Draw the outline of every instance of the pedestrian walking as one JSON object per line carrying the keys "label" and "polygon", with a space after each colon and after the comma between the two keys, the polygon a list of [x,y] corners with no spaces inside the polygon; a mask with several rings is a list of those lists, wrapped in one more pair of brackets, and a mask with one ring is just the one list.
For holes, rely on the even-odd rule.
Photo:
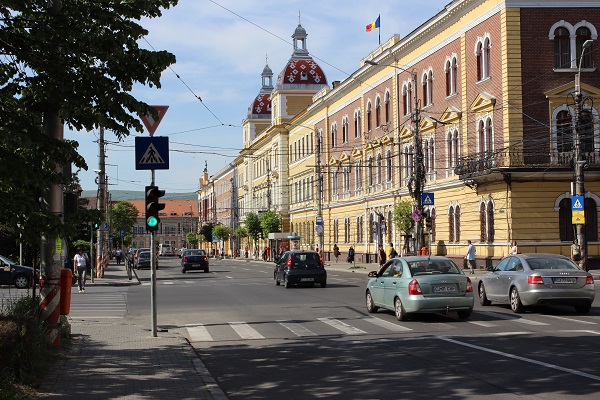
{"label": "pedestrian walking", "polygon": [[120,265],[122,258],[122,251],[120,247],[118,247],[115,251],[115,256],[117,264],[118,265]]}
{"label": "pedestrian walking", "polygon": [[338,258],[340,254],[340,251],[338,246],[336,245],[338,244],[334,244],[333,249],[333,253],[336,260],[336,262],[338,262]]}
{"label": "pedestrian walking", "polygon": [[380,267],[384,265],[386,261],[386,254],[383,245],[380,244],[379,247],[379,265]]}
{"label": "pedestrian walking", "polygon": [[474,269],[476,268],[476,264],[475,259],[476,249],[474,245],[472,244],[471,240],[467,240],[468,245],[467,252],[465,258],[467,261],[468,266],[470,269],[470,274],[474,274]]}
{"label": "pedestrian walking", "polygon": [[518,246],[516,241],[514,241],[512,242],[511,253],[509,254],[514,255],[515,255],[519,253],[519,251]]}
{"label": "pedestrian walking", "polygon": [[89,262],[89,257],[85,254],[84,254],[83,250],[80,246],[77,250],[77,254],[74,257],[74,265],[76,268],[78,276],[78,292],[80,293],[85,292],[86,275],[87,271],[87,265]]}
{"label": "pedestrian walking", "polygon": [[348,255],[347,260],[349,263],[353,263],[354,262],[355,252],[354,248],[351,245],[348,251]]}
{"label": "pedestrian walking", "polygon": [[395,249],[393,243],[390,243],[390,248],[389,257],[390,259],[393,258],[397,257],[398,254]]}

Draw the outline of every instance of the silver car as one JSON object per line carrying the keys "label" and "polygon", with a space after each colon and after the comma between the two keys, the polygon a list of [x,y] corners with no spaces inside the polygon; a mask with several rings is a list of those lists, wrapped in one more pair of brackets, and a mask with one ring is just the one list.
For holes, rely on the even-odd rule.
{"label": "silver car", "polygon": [[473,287],[471,281],[453,261],[444,257],[430,256],[415,256],[413,257],[393,258],[383,265],[379,271],[370,272],[366,290],[366,308],[369,313],[373,313],[382,308],[394,311],[397,319],[401,321],[414,313],[432,313],[456,311],[460,318],[468,318],[472,312],[474,302]]}
{"label": "silver car", "polygon": [[493,302],[509,304],[514,313],[522,312],[526,306],[541,305],[569,305],[575,307],[576,313],[588,313],[595,298],[595,287],[592,275],[582,270],[567,257],[555,254],[540,254],[532,253],[514,255],[504,258],[492,271],[481,278],[478,288],[479,297],[481,305],[488,306]]}

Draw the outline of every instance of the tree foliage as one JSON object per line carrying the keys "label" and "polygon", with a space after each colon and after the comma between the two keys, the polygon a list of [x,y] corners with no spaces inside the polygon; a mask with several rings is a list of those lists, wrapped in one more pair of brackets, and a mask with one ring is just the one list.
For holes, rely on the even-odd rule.
{"label": "tree foliage", "polygon": [[0,231],[15,231],[18,223],[25,225],[26,240],[36,241],[42,231],[63,234],[60,216],[55,215],[41,205],[39,200],[47,196],[46,190],[51,184],[69,185],[71,177],[63,174],[62,166],[74,164],[77,168],[87,169],[86,161],[77,153],[77,141],[63,140],[50,134],[63,124],[74,130],[91,130],[101,127],[114,132],[119,139],[126,137],[132,130],[143,131],[139,116],[152,112],[147,104],[135,98],[131,93],[135,84],[160,87],[160,74],[175,61],[175,56],[165,51],[153,51],[140,48],[139,43],[148,32],[138,22],[143,19],[160,17],[163,9],[176,5],[178,0],[142,0],[116,1],[4,0],[0,7],[0,148],[0,208],[12,212],[0,213]]}
{"label": "tree foliage", "polygon": [[281,218],[275,211],[266,211],[260,215],[260,225],[262,229],[263,238],[268,238],[268,233],[280,232],[282,223]]}
{"label": "tree foliage", "polygon": [[187,248],[196,248],[198,244],[199,240],[198,241],[198,236],[196,233],[192,232],[188,232],[187,234],[186,232],[186,238]]}
{"label": "tree foliage", "polygon": [[112,229],[112,236],[116,238],[120,238],[120,231],[123,231],[127,234],[132,233],[138,217],[138,210],[132,203],[125,201],[121,201],[115,204],[111,213],[112,219],[111,223]]}
{"label": "tree foliage", "polygon": [[231,236],[232,231],[229,227],[219,224],[214,227],[213,232],[217,239],[221,241],[228,241],[230,236]]}
{"label": "tree foliage", "polygon": [[214,226],[213,223],[208,223],[204,225],[200,228],[200,233],[202,237],[205,242],[212,242],[212,235]]}
{"label": "tree foliage", "polygon": [[245,225],[248,232],[248,235],[252,238],[254,242],[257,242],[259,238],[262,233],[262,230],[259,218],[257,214],[252,212],[247,214],[245,222]]}
{"label": "tree foliage", "polygon": [[413,205],[412,201],[405,200],[394,204],[393,217],[393,221],[397,229],[405,234],[410,234],[414,226],[414,222],[412,219],[411,214],[413,209]]}

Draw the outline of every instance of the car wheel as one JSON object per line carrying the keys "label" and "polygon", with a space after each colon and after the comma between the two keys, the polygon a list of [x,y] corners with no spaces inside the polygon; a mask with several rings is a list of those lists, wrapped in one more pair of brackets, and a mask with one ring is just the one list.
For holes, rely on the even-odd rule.
{"label": "car wheel", "polygon": [[284,278],[284,284],[285,288],[290,288],[291,286],[291,285],[286,275]]}
{"label": "car wheel", "polygon": [[487,306],[491,305],[491,302],[487,297],[484,285],[482,282],[480,282],[478,290],[479,297],[480,303],[483,306]]}
{"label": "car wheel", "polygon": [[588,313],[591,309],[591,304],[582,304],[574,306],[577,313]]}
{"label": "car wheel", "polygon": [[324,281],[320,283],[321,288],[326,288],[327,284],[326,281]]}
{"label": "car wheel", "polygon": [[514,313],[518,313],[522,312],[524,307],[522,305],[518,291],[516,287],[511,288],[510,297],[510,304],[511,308]]}
{"label": "car wheel", "polygon": [[457,314],[460,319],[468,319],[470,316],[472,312],[472,309],[468,309],[470,310],[463,310],[457,311]]}
{"label": "car wheel", "polygon": [[185,268],[182,268],[182,272],[184,275],[187,271]]}
{"label": "car wheel", "polygon": [[207,267],[204,272],[207,273],[209,273],[209,269]]}
{"label": "car wheel", "polygon": [[404,309],[401,301],[399,297],[396,297],[394,301],[394,309],[396,317],[398,321],[405,321],[406,319],[406,313]]}
{"label": "car wheel", "polygon": [[17,275],[15,278],[14,283],[17,288],[20,289],[28,288],[30,285],[30,279],[25,275]]}
{"label": "car wheel", "polygon": [[278,280],[276,276],[274,276],[275,282],[277,286],[280,286],[281,282]]}
{"label": "car wheel", "polygon": [[379,307],[375,306],[372,296],[373,295],[369,292],[371,291],[367,291],[366,296],[366,306],[367,310],[369,313],[373,313],[377,312],[378,308]]}

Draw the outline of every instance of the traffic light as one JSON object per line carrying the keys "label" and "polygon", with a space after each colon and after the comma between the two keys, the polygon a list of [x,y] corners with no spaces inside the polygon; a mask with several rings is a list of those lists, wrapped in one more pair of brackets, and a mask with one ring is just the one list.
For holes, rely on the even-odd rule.
{"label": "traffic light", "polygon": [[100,223],[98,222],[94,222],[93,225],[93,230],[98,230],[100,226]]}
{"label": "traffic light", "polygon": [[432,220],[430,211],[425,211],[424,213],[425,225],[427,230],[431,230],[432,228]]}
{"label": "traffic light", "polygon": [[156,186],[145,186],[145,200],[146,210],[145,214],[146,220],[146,231],[157,231],[159,223],[160,223],[159,212],[165,208],[165,204],[159,204],[159,198],[165,195],[165,191],[160,189]]}

